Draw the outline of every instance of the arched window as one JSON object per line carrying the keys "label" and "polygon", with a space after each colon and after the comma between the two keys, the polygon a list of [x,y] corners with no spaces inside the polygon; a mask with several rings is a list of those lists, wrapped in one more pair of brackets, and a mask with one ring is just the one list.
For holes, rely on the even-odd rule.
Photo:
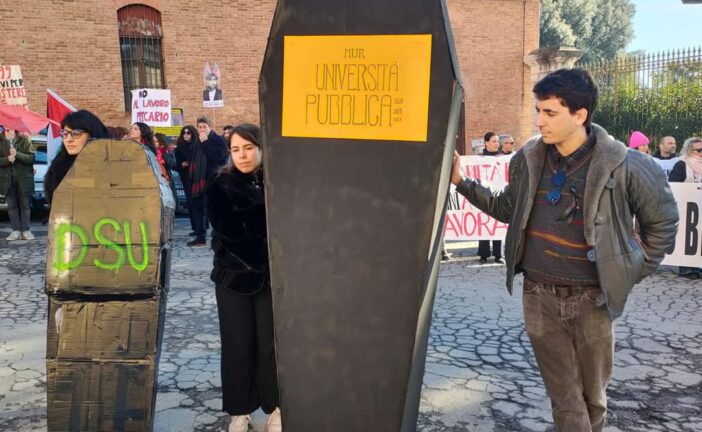
{"label": "arched window", "polygon": [[118,9],[119,35],[125,106],[125,111],[131,111],[131,91],[140,88],[165,88],[164,63],[163,59],[161,14],[157,10],[145,5],[135,4]]}

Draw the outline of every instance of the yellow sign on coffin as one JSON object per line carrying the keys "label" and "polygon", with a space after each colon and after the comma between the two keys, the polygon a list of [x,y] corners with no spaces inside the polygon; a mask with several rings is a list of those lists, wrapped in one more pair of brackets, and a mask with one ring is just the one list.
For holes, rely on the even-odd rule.
{"label": "yellow sign on coffin", "polygon": [[345,139],[415,141],[423,142],[427,140],[432,34],[411,35],[285,36],[284,45],[282,124],[282,135],[288,137],[338,138]]}

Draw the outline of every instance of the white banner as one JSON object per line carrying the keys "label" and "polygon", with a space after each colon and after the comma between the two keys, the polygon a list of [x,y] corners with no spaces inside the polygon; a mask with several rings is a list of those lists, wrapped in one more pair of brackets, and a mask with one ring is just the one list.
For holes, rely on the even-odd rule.
{"label": "white banner", "polygon": [[[446,216],[444,236],[444,240],[461,240],[465,241],[482,240],[501,240],[505,238],[507,230],[507,225],[492,218],[469,203],[467,199],[456,192],[455,187],[451,185],[449,200]],[[509,165],[512,155],[507,156],[461,156],[461,166],[468,177],[481,180],[483,185],[489,185],[492,189],[502,190],[508,182],[508,173]]]}
{"label": "white banner", "polygon": [[139,122],[143,122],[150,126],[171,126],[171,94],[170,90],[162,89],[139,89],[132,91],[132,123]]}
{"label": "white banner", "polygon": [[662,264],[667,265],[693,267],[702,267],[702,183],[669,183],[677,202],[680,218],[678,230],[675,245],[675,249],[673,253],[666,256]]}
{"label": "white banner", "polygon": [[20,105],[26,108],[27,106],[26,92],[20,66],[18,65],[0,65],[0,101],[8,105]]}

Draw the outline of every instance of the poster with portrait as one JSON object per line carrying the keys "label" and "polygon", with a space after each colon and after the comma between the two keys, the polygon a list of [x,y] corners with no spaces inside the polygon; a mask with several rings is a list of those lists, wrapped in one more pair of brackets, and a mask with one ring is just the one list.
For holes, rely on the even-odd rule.
{"label": "poster with portrait", "polygon": [[220,66],[215,62],[211,68],[210,63],[205,63],[203,74],[204,86],[202,100],[203,98],[203,107],[208,108],[220,108],[224,106],[223,98],[223,94],[220,86],[221,82],[221,73]]}

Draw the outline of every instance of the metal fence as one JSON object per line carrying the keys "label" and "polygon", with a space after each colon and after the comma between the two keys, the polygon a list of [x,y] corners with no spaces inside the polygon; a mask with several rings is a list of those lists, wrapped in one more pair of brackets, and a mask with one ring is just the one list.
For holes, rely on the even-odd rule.
{"label": "metal fence", "polygon": [[702,132],[702,48],[697,47],[659,53],[626,55],[609,61],[586,64],[579,66],[589,70],[598,84],[600,92],[599,103],[593,118],[594,122],[606,128],[610,134],[625,142],[633,130],[640,130],[651,139],[651,151],[655,150],[655,143],[660,136],[672,135],[680,145],[689,136],[699,136]]}

